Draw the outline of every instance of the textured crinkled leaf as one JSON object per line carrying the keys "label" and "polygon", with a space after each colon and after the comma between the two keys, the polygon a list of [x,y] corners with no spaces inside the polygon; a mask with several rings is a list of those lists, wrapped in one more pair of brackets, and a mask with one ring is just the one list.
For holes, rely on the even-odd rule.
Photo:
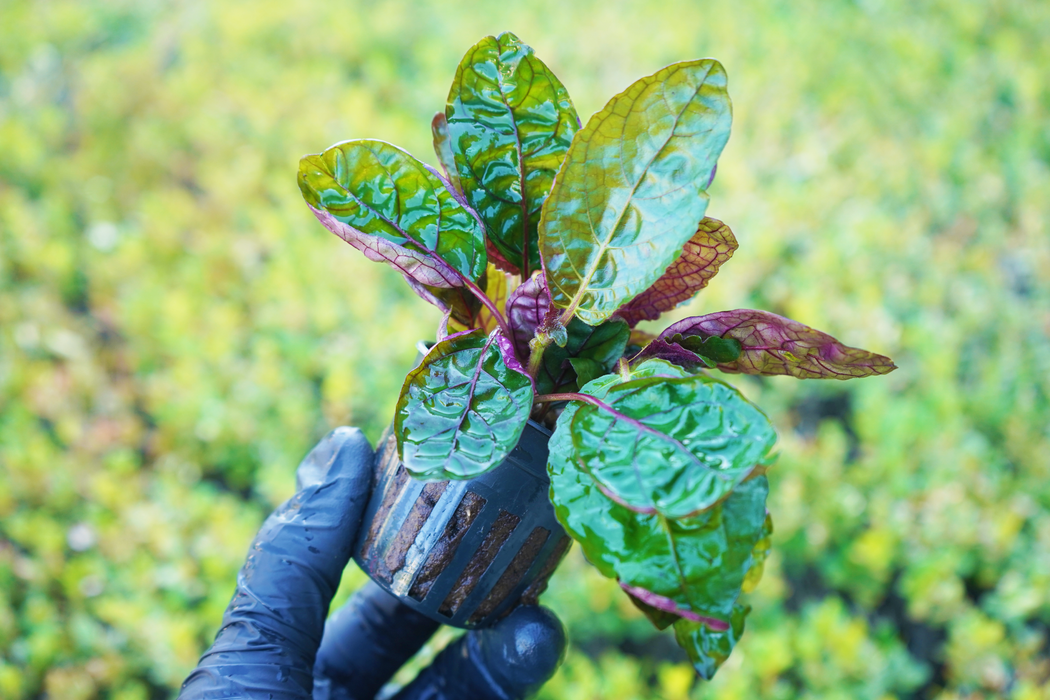
{"label": "textured crinkled leaf", "polygon": [[530,355],[529,343],[551,308],[549,295],[542,273],[537,273],[525,281],[509,295],[505,309],[505,313],[519,357],[526,359]]}
{"label": "textured crinkled leaf", "polygon": [[561,416],[551,441],[548,468],[551,479],[551,498],[557,517],[568,533],[579,542],[587,558],[604,575],[632,587],[643,589],[673,601],[679,609],[700,616],[727,620],[751,563],[752,551],[762,532],[768,483],[764,475],[744,481],[723,501],[695,516],[678,520],[635,512],[609,499],[587,473],[578,467],[573,457],[572,436],[568,427],[581,403],[570,402]]}
{"label": "textured crinkled leaf", "polygon": [[629,326],[620,319],[612,319],[596,327],[590,326],[574,318],[566,328],[566,341],[563,346],[552,344],[547,347],[543,355],[541,367],[536,377],[537,392],[541,394],[576,391],[580,385],[569,359],[576,358],[592,360],[601,365],[600,375],[612,370],[624,353],[630,333]]}
{"label": "textured crinkled leaf", "polygon": [[865,350],[844,345],[831,336],[800,323],[768,312],[745,309],[719,312],[685,319],[674,324],[661,333],[660,338],[669,338],[673,335],[730,338],[739,341],[742,347],[742,355],[735,361],[718,363],[718,369],[725,372],[770,375],[788,375],[800,378],[827,378],[846,379],[885,374],[897,368],[889,358]]}
{"label": "textured crinkled leaf", "polygon": [[[505,272],[497,269],[494,265],[490,264],[485,277],[485,293],[493,302],[497,308],[504,308],[507,300],[508,292],[507,276]],[[482,304],[477,314],[476,327],[482,329],[487,333],[496,329],[499,324],[498,319],[488,308]]]}
{"label": "textured crinkled leaf", "polygon": [[476,330],[446,338],[431,348],[419,366],[407,376],[396,410],[394,427],[400,456],[407,470],[415,476],[426,479],[462,479],[474,477],[501,463],[518,442],[532,409],[533,385],[512,356],[506,359],[499,345],[498,332],[486,336],[481,330]]}
{"label": "textured crinkled leaf", "polygon": [[601,386],[588,385],[583,392],[601,399],[603,405],[583,404],[574,413],[570,426],[575,464],[591,475],[604,493],[621,504],[638,512],[659,514],[671,518],[681,518],[709,508],[722,499],[766,459],[775,441],[775,432],[765,415],[732,387],[705,375],[679,377],[655,376],[608,383]]}
{"label": "textured crinkled leaf", "polygon": [[680,647],[685,650],[699,675],[706,680],[711,680],[717,671],[728,658],[744,631],[745,618],[750,611],[750,606],[736,604],[733,608],[727,629],[714,629],[710,625],[685,619],[680,619],[674,623],[675,638]]}
{"label": "textured crinkled leaf", "polygon": [[767,513],[760,539],[753,548],[752,555],[752,564],[745,577],[742,587],[742,592],[749,593],[753,591],[760,582],[764,572],[764,564],[772,545],[773,524],[771,515]]}
{"label": "textured crinkled leaf", "polygon": [[371,140],[341,142],[320,154],[301,158],[298,176],[300,190],[315,216],[330,230],[373,260],[388,262],[408,277],[423,285],[445,288],[463,286],[462,276],[475,282],[486,268],[485,238],[482,223],[459,202],[440,177],[409,154],[388,143]]}
{"label": "textured crinkled leaf", "polygon": [[446,116],[443,112],[437,112],[432,120],[432,134],[435,153],[442,168],[445,178],[456,193],[462,194],[463,190],[459,178],[459,174],[455,165],[454,156],[452,151],[449,131]]}
{"label": "textured crinkled leaf", "polygon": [[625,303],[650,287],[677,257],[703,217],[707,204],[706,185],[730,133],[731,113],[724,69],[717,61],[707,59],[674,64],[640,80],[612,100],[578,132],[543,211],[540,227],[540,247],[555,308],[574,308],[576,316],[590,325],[598,325]]}
{"label": "textured crinkled leaf", "polygon": [[644,320],[655,320],[663,313],[692,298],[716,275],[721,265],[732,256],[737,247],[737,241],[728,226],[716,219],[705,217],[700,223],[692,237],[685,245],[680,255],[653,285],[618,310],[616,315],[624,319],[632,326]]}
{"label": "textured crinkled leaf", "polygon": [[[537,228],[543,203],[580,123],[565,87],[532,51],[514,35],[506,32],[497,37],[486,37],[468,51],[458,67],[446,106],[447,128],[460,182],[471,206],[478,211],[485,223],[491,241],[509,263],[526,274],[540,267]],[[522,266],[526,254],[529,262]]]}

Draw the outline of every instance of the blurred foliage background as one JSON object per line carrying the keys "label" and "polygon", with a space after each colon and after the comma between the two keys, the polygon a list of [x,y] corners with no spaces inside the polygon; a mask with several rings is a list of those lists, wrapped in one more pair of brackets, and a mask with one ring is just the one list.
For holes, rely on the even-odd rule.
{"label": "blurred foliage background", "polygon": [[[603,0],[462,3],[253,0],[4,0],[0,5],[0,698],[169,698],[214,634],[249,542],[266,513],[292,492],[296,462],[331,426],[356,423],[375,439],[388,420],[417,338],[432,337],[438,314],[410,293],[395,273],[367,260],[320,228],[301,200],[294,181],[298,157],[352,136],[388,139],[432,162],[428,128],[464,51],[484,34],[515,30],[557,72],[585,118],[634,79],[673,61],[712,55],[726,64],[735,105],[734,133],[721,161],[708,213],[731,224],[742,247],[712,286],[677,316],[747,306],[782,313],[895,359],[901,369],[887,377],[848,383],[740,379],[741,388],[770,412],[781,433],[781,460],[771,472],[774,550],[742,643],[713,683],[699,684],[667,635],[654,632],[615,589],[573,553],[544,599],[565,619],[573,640],[567,661],[541,698],[865,699],[1050,698],[1050,137],[1050,4],[1039,0],[638,2]],[[340,598],[363,581],[351,565]]]}

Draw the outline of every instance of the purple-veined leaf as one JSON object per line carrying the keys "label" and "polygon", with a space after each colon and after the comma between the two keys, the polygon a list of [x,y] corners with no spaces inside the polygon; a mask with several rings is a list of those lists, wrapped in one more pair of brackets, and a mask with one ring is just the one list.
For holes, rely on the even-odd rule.
{"label": "purple-veined leaf", "polygon": [[885,374],[897,368],[889,358],[865,350],[844,345],[831,336],[800,323],[768,312],[753,310],[732,310],[684,319],[670,326],[660,335],[660,339],[669,339],[676,335],[686,338],[697,336],[702,339],[714,337],[737,340],[743,349],[740,357],[734,361],[718,362],[717,368],[723,372],[771,375],[788,375],[800,378],[827,378],[846,379]]}
{"label": "purple-veined leaf", "polygon": [[548,469],[551,479],[551,498],[558,518],[569,534],[579,542],[588,560],[603,574],[638,594],[645,590],[646,605],[659,604],[666,610],[671,600],[677,615],[715,619],[723,624],[729,621],[746,575],[751,566],[754,547],[762,536],[768,483],[764,474],[742,482],[727,497],[701,513],[681,519],[636,512],[607,497],[593,479],[575,460],[570,425],[581,402],[569,402],[551,439]]}
{"label": "purple-veined leaf", "polygon": [[443,179],[427,166],[391,144],[372,140],[358,140],[340,143],[319,154],[301,158],[298,177],[300,190],[314,214],[325,227],[362,252],[371,260],[387,262],[420,285],[442,288],[463,287],[464,280],[477,281],[486,269],[484,228],[477,216],[460,202]]}
{"label": "purple-veined leaf", "polygon": [[643,320],[655,320],[663,313],[690,299],[708,284],[721,267],[733,254],[737,247],[737,241],[728,226],[716,219],[705,217],[690,240],[686,243],[680,255],[653,285],[618,310],[615,314],[627,321],[632,327]]}
{"label": "purple-veined leaf", "polygon": [[469,202],[485,222],[489,240],[511,267],[523,270],[525,276],[540,267],[537,230],[541,207],[580,123],[566,89],[534,52],[510,32],[486,37],[468,50],[458,67],[447,100],[446,113],[449,145],[462,187]]}
{"label": "purple-veined leaf", "polygon": [[767,418],[731,386],[705,375],[693,375],[657,358],[643,363],[636,369],[650,375],[627,379],[616,373],[588,384],[583,392],[597,400],[577,406],[565,428],[571,433],[572,457],[575,465],[593,478],[602,492],[619,504],[641,513],[653,513],[670,518],[684,518],[714,506],[765,462],[775,441],[775,433]]}
{"label": "purple-veined leaf", "polygon": [[708,200],[706,188],[717,160],[730,135],[731,113],[725,70],[716,60],[706,59],[673,64],[636,82],[614,98],[577,133],[542,211],[539,232],[540,247],[553,305],[596,327],[625,303],[648,289],[676,258],[703,218]]}
{"label": "purple-veined leaf", "polygon": [[488,335],[478,329],[447,337],[431,348],[418,367],[407,375],[396,410],[394,428],[400,456],[407,470],[418,478],[439,480],[471,478],[496,466],[503,461],[517,443],[530,415],[534,394],[533,383],[514,356],[510,341],[502,337],[498,330]]}

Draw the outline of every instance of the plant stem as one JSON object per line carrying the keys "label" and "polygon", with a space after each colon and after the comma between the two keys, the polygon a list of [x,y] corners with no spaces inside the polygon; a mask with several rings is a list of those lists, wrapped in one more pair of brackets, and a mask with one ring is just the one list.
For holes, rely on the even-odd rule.
{"label": "plant stem", "polygon": [[534,396],[534,403],[552,402],[559,401],[571,401],[573,400],[585,402],[599,407],[612,408],[600,400],[592,396],[580,393],[570,392],[565,393],[542,394]]}
{"label": "plant stem", "polygon": [[530,344],[530,355],[527,370],[529,376],[535,380],[542,365],[542,357],[547,347],[553,342],[553,338],[545,332],[540,332],[535,336]]}

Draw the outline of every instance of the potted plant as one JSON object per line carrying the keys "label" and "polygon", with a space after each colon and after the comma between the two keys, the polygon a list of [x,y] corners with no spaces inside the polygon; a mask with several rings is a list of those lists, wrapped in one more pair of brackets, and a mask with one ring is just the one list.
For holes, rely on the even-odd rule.
{"label": "potted plant", "polygon": [[772,313],[750,310],[725,311],[681,320],[655,336],[634,329],[695,296],[732,255],[738,243],[727,225],[705,215],[716,163],[730,133],[731,107],[724,68],[712,58],[676,63],[635,82],[582,125],[563,85],[526,45],[507,33],[479,41],[460,62],[445,108],[431,123],[440,172],[392,145],[374,140],[345,141],[301,160],[298,179],[304,198],[322,224],[373,260],[392,264],[418,294],[445,312],[436,340],[404,382],[391,433],[379,450],[379,479],[356,559],[379,583],[434,618],[462,626],[485,624],[522,600],[533,601],[572,537],[602,574],[614,579],[659,629],[670,627],[702,676],[710,678],[740,637],[748,608],[737,599],[758,582],[772,531],[765,474],[776,434],[762,412],[710,371],[846,379],[895,370],[887,357],[845,346],[826,334]]}

